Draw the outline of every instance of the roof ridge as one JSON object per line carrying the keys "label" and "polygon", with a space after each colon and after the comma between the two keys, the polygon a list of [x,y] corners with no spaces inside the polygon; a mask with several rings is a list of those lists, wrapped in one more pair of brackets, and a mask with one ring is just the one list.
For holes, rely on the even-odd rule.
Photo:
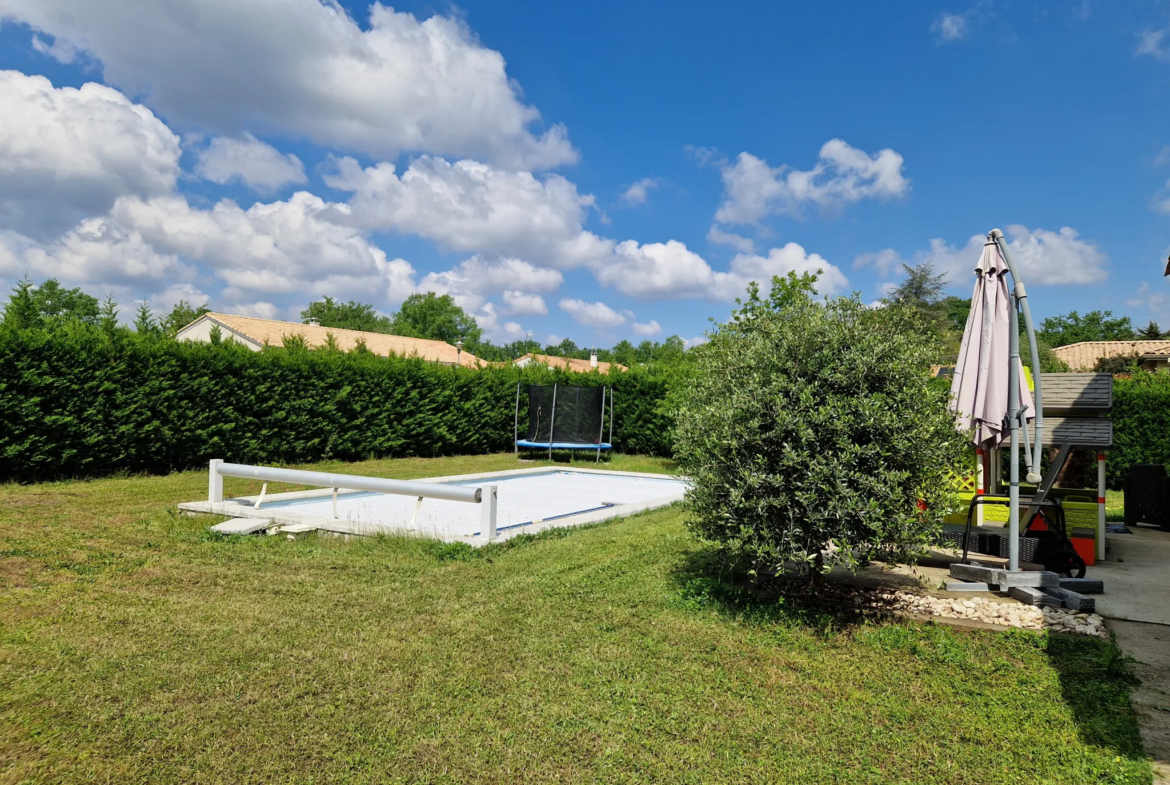
{"label": "roof ridge", "polygon": [[[226,317],[232,319],[241,319],[264,322],[274,324],[287,325],[291,327],[323,329],[330,332],[338,332],[356,335],[368,335],[395,338],[432,344],[436,344],[456,348],[451,344],[442,340],[420,338],[389,333],[382,333],[371,331],[354,330],[349,328],[329,327],[320,324],[316,325],[273,319],[216,312],[208,312],[202,316],[215,317]],[[465,354],[473,355],[465,350]]]}

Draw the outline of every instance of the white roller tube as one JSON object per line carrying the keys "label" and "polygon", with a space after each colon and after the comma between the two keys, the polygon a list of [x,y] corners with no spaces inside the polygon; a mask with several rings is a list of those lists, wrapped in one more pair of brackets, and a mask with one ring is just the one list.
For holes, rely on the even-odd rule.
{"label": "white roller tube", "polygon": [[416,482],[350,475],[225,463],[212,459],[209,495],[211,501],[222,501],[222,477],[227,476],[293,484],[441,499],[456,502],[478,503],[482,502],[482,488],[459,485]]}

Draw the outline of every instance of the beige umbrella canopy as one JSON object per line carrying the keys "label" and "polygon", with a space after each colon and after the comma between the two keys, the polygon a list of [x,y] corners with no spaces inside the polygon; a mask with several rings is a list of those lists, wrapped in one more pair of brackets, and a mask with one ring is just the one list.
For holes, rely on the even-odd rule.
{"label": "beige umbrella canopy", "polygon": [[[970,310],[951,387],[951,407],[956,412],[958,426],[961,431],[972,433],[972,443],[976,446],[998,447],[1008,434],[1006,418],[1009,406],[1009,366],[1011,331],[1018,330],[1018,323],[1010,299],[1007,278],[1009,269],[995,241],[989,240],[985,245],[975,270],[976,281]],[[1034,419],[1035,412],[1021,363],[1016,377],[1019,389],[1019,401],[1028,421]]]}
{"label": "beige umbrella canopy", "polygon": [[[1042,401],[1042,387],[1035,334],[1025,288],[1012,261],[1005,238],[998,228],[989,233],[976,270],[976,284],[952,385],[951,408],[955,411],[959,430],[971,433],[973,445],[997,448],[1009,436],[1010,448],[1009,474],[1009,570],[1019,570],[1019,477],[1020,437],[1027,438],[1025,420],[1035,420],[1036,442],[1032,453],[1025,448],[1029,482],[1040,482],[1041,478],[1036,472],[1040,465],[1042,436],[1042,412],[1033,403],[1020,360],[1018,310],[1022,310],[1033,364],[1036,399]],[[1030,504],[1042,501],[1046,491],[1042,488]],[[1010,292],[1007,279],[1009,273],[1015,283]]]}

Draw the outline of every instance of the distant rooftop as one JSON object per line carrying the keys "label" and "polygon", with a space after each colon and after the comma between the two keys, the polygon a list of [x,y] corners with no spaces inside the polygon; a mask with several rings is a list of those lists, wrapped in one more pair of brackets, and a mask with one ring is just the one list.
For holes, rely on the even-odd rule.
{"label": "distant rooftop", "polygon": [[1095,341],[1074,343],[1052,349],[1056,356],[1067,364],[1071,370],[1092,370],[1100,359],[1108,357],[1123,357],[1170,354],[1170,340],[1133,340],[1131,341]]}
{"label": "distant rooftop", "polygon": [[325,346],[331,334],[340,351],[352,351],[362,340],[370,352],[382,356],[416,357],[429,361],[455,366],[457,358],[462,367],[478,368],[487,364],[465,350],[461,352],[446,342],[377,333],[219,313],[209,311],[179,331],[176,337],[180,340],[206,341],[211,324],[219,325],[226,338],[233,337],[258,350],[266,345],[281,346],[286,337],[300,336],[309,348],[319,348]]}
{"label": "distant rooftop", "polygon": [[583,373],[587,373],[595,370],[604,374],[609,374],[614,369],[621,371],[629,371],[626,366],[616,363],[602,362],[598,361],[595,367],[592,360],[587,360],[529,353],[515,360],[514,364],[521,366],[534,362],[553,368]]}

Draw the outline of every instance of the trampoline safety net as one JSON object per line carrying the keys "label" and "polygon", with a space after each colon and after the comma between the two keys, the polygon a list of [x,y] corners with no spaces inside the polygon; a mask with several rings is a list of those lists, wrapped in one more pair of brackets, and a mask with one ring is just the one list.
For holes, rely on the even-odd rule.
{"label": "trampoline safety net", "polygon": [[537,443],[564,442],[598,445],[603,421],[603,387],[576,387],[557,385],[555,389],[555,418],[554,413],[554,386],[529,385],[529,421],[526,440]]}

